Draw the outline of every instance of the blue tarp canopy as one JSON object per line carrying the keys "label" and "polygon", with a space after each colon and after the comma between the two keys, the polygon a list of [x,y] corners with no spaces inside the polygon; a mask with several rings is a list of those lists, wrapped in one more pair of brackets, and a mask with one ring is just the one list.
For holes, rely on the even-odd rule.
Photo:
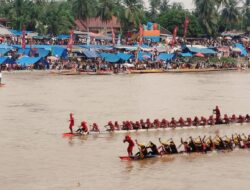
{"label": "blue tarp canopy", "polygon": [[162,53],[156,58],[164,61],[168,61],[173,59],[175,55],[173,54]]}
{"label": "blue tarp canopy", "polygon": [[193,55],[194,54],[187,52],[189,53],[181,53],[180,55],[183,57],[192,57]]}
{"label": "blue tarp canopy", "polygon": [[151,59],[152,55],[151,53],[144,52],[140,51],[138,54],[138,59],[139,61]]}
{"label": "blue tarp canopy", "polygon": [[2,54],[2,56],[6,54],[10,51],[12,50],[10,49],[6,49],[0,48],[0,57]]}
{"label": "blue tarp canopy", "polygon": [[0,48],[3,49],[13,49],[13,47],[6,44],[0,44]]}
{"label": "blue tarp canopy", "polygon": [[239,48],[241,51],[241,56],[247,56],[248,54],[247,50],[246,50],[242,44],[235,44],[235,48]]}
{"label": "blue tarp canopy", "polygon": [[38,57],[47,57],[49,55],[49,51],[45,49],[39,49],[35,52],[40,56]]}
{"label": "blue tarp canopy", "polygon": [[188,50],[193,53],[197,53],[208,54],[216,54],[217,52],[211,49],[207,48],[203,48],[191,47],[187,47]]}
{"label": "blue tarp canopy", "polygon": [[54,46],[56,47],[52,47],[52,55],[57,57],[66,58],[67,58],[68,54],[67,56],[67,49],[59,46]]}
{"label": "blue tarp canopy", "polygon": [[95,51],[88,50],[84,50],[83,53],[87,58],[95,58],[99,57],[99,54]]}
{"label": "blue tarp canopy", "polygon": [[26,55],[30,55],[30,48],[27,48],[23,49],[18,49],[18,54]]}
{"label": "blue tarp canopy", "polygon": [[124,61],[128,61],[129,59],[133,57],[133,55],[131,54],[122,53],[118,53],[117,55],[120,59]]}
{"label": "blue tarp canopy", "polygon": [[8,57],[0,57],[0,64],[14,64],[14,61]]}
{"label": "blue tarp canopy", "polygon": [[114,48],[112,46],[102,45],[80,45],[81,48],[90,49],[96,49],[107,50],[111,50]]}
{"label": "blue tarp canopy", "polygon": [[61,34],[60,36],[59,34],[56,38],[60,40],[64,40],[69,39],[69,35],[68,35]]}
{"label": "blue tarp canopy", "polygon": [[103,59],[107,62],[114,63],[116,63],[120,61],[120,56],[119,58],[116,54],[108,53],[102,53],[100,54]]}
{"label": "blue tarp canopy", "polygon": [[17,63],[22,66],[25,66],[32,65],[41,61],[42,59],[42,57],[21,57],[21,58],[17,60]]}

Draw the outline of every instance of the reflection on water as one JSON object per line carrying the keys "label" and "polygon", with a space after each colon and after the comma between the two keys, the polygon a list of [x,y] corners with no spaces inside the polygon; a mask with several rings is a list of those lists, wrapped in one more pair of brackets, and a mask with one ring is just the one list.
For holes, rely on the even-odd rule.
{"label": "reflection on water", "polygon": [[[125,134],[105,134],[68,138],[62,138],[62,133],[68,132],[68,119],[70,111],[75,114],[76,122],[76,129],[82,120],[86,120],[90,123],[96,122],[102,127],[110,120],[115,121],[147,119],[181,117],[210,116],[215,105],[220,105],[222,113],[233,114],[249,114],[250,78],[248,72],[238,72],[199,74],[126,75],[108,76],[71,76],[63,77],[34,72],[35,73],[16,73],[4,74],[4,81],[8,85],[0,91],[1,154],[0,161],[1,166],[0,179],[1,188],[10,190],[15,189],[21,190],[34,189],[44,190],[81,189],[100,189],[104,190],[117,189],[123,190],[154,189],[160,190],[171,189],[179,190],[192,189],[214,190],[244,188],[249,188],[250,173],[249,150],[236,150],[232,152],[212,152],[207,154],[177,155],[165,156],[146,160],[130,162],[119,161],[119,156],[126,155],[127,144],[123,143]],[[235,133],[250,134],[250,124],[194,129],[180,129],[139,133],[131,133],[132,138],[147,144],[150,140],[159,145],[159,137],[164,141],[172,137],[178,147],[180,143],[180,138],[211,136],[218,134],[230,136]],[[134,153],[138,151],[135,146]]]}

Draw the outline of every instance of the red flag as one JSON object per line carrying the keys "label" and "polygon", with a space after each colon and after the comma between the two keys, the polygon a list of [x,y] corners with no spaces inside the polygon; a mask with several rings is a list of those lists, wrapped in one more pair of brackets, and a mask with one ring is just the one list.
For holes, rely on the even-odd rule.
{"label": "red flag", "polygon": [[67,47],[68,49],[72,50],[72,48],[74,41],[73,36],[74,38],[74,30],[71,30],[70,32],[70,36]]}
{"label": "red flag", "polygon": [[113,28],[112,29],[112,39],[113,47],[115,44],[115,34]]}
{"label": "red flag", "polygon": [[172,48],[173,48],[176,41],[177,32],[178,30],[178,26],[175,26],[173,33],[172,44]]}
{"label": "red flag", "polygon": [[25,38],[26,34],[25,27],[23,27],[22,34],[22,49],[25,49],[26,47],[26,39]]}
{"label": "red flag", "polygon": [[140,25],[139,38],[139,45],[141,46],[143,42],[144,30],[142,25]]}
{"label": "red flag", "polygon": [[188,30],[188,26],[190,21],[188,16],[186,16],[184,24],[184,33],[183,38],[186,38],[187,30]]}

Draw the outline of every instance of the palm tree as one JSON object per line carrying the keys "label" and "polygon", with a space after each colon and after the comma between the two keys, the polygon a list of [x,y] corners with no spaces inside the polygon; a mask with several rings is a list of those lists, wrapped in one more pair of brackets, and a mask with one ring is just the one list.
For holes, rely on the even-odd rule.
{"label": "palm tree", "polygon": [[219,16],[218,13],[218,6],[220,6],[220,5],[218,0],[193,0],[196,7],[196,13],[200,21],[203,25],[209,35],[215,34],[218,21]]}
{"label": "palm tree", "polygon": [[168,10],[170,5],[169,4],[169,0],[161,0],[160,9],[160,13],[164,12],[164,11]]}
{"label": "palm tree", "polygon": [[239,23],[240,19],[240,7],[238,6],[239,2],[236,0],[229,0],[228,4],[225,5],[225,8],[222,9],[222,15],[221,13],[222,19],[228,26],[229,24],[229,29],[231,29],[231,27],[234,23],[235,24]]}
{"label": "palm tree", "polygon": [[144,14],[143,5],[143,1],[141,0],[123,0],[124,12],[124,17],[129,24],[130,22],[130,28],[134,27],[138,27],[142,21],[143,18],[145,13]]}
{"label": "palm tree", "polygon": [[87,20],[89,17],[94,16],[95,12],[96,1],[94,0],[69,0],[72,4],[72,8],[73,12],[75,15],[75,17],[81,20]]}
{"label": "palm tree", "polygon": [[161,0],[149,0],[150,8],[149,6],[150,10],[150,14],[152,19],[154,20],[156,18],[160,8],[161,2]]}

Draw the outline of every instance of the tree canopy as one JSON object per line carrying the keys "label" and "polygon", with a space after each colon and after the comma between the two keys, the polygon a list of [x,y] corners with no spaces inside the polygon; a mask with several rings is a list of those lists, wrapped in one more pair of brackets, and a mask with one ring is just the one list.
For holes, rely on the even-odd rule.
{"label": "tree canopy", "polygon": [[70,28],[74,27],[74,19],[87,20],[92,17],[99,17],[102,21],[107,23],[114,16],[118,17],[122,27],[122,33],[139,27],[140,24],[145,24],[147,21],[156,22],[171,32],[175,26],[179,26],[178,34],[182,36],[185,17],[188,16],[190,21],[187,36],[191,37],[195,37],[204,35],[215,36],[220,32],[227,30],[237,29],[246,30],[250,25],[250,0],[193,0],[195,7],[193,11],[185,9],[180,3],[170,3],[170,0],[149,0],[149,6],[146,7],[143,0],[67,0],[63,1],[31,0],[0,0],[0,17],[6,17],[9,21],[12,28],[20,30],[25,26],[27,30],[33,30],[43,34],[50,34],[69,33]]}

